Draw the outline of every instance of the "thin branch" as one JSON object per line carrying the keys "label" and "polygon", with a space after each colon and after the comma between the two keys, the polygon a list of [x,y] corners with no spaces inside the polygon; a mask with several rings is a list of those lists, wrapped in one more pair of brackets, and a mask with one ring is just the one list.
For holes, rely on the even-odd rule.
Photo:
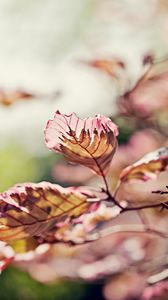
{"label": "thin branch", "polygon": [[154,204],[150,205],[152,204],[146,205],[145,205],[134,207],[129,207],[123,208],[123,211],[121,212],[128,211],[132,211],[137,210],[148,209],[152,208],[163,207],[164,203],[160,203],[158,204]]}
{"label": "thin branch", "polygon": [[[168,191],[156,190],[157,191],[152,191],[152,193],[159,194],[161,195],[168,194]],[[168,186],[165,187],[168,189]]]}
{"label": "thin branch", "polygon": [[164,209],[164,208],[168,209],[168,204],[167,202],[165,203],[149,204],[140,206],[130,207],[123,207],[115,198],[115,197],[110,194],[111,193],[107,191],[103,191],[106,192],[108,197],[107,201],[111,201],[122,210],[119,212],[122,213],[130,211],[137,211],[145,209],[158,208]]}
{"label": "thin branch", "polygon": [[121,209],[121,212],[125,210],[125,208],[118,202],[114,196],[113,197],[109,190],[108,190],[106,191],[105,191],[107,195],[108,196],[107,201],[111,201],[112,202]]}

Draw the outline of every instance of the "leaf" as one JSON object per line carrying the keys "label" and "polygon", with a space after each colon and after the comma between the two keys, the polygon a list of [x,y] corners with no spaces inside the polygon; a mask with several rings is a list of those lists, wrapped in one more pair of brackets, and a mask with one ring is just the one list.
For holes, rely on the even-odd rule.
{"label": "leaf", "polygon": [[116,150],[117,145],[117,141],[116,136],[118,135],[118,131],[116,126],[109,118],[102,116],[98,115],[92,118],[82,119],[78,118],[74,113],[67,115],[61,114],[58,110],[55,115],[53,120],[49,120],[46,128],[45,133],[46,143],[48,148],[57,152],[63,153],[66,158],[71,162],[81,164],[90,168],[94,171],[99,175],[103,175],[108,172],[112,158]]}
{"label": "leaf", "polygon": [[142,203],[145,204],[157,204],[167,202],[167,195],[154,194],[153,191],[160,190],[164,189],[168,182],[168,147],[164,147],[157,150],[146,155],[136,163],[126,168],[121,172],[120,177],[121,182],[118,188],[117,197],[118,201],[125,200],[130,204],[137,205]]}
{"label": "leaf", "polygon": [[[159,300],[166,300],[168,296],[168,280],[164,280],[157,283],[152,284],[146,287],[144,291],[142,296],[144,300],[154,300],[152,299]],[[165,272],[166,274],[166,270],[162,272]],[[158,273],[158,279],[159,277],[160,273],[159,275]],[[155,278],[155,275],[154,276]]]}
{"label": "leaf", "polygon": [[[83,243],[87,241],[92,241],[90,240],[95,239],[95,233],[97,233],[97,237],[96,239],[100,237],[99,235],[101,230],[100,229],[101,226],[111,220],[117,217],[120,213],[120,208],[116,206],[106,206],[108,205],[102,202],[96,209],[91,211],[88,213],[84,214],[79,218],[79,222],[70,223],[64,222],[64,224],[61,224],[56,232],[56,236],[59,241],[61,241],[65,242],[70,241],[77,244],[78,243]],[[92,238],[92,233],[94,236],[94,238]]]}
{"label": "leaf", "polygon": [[[42,249],[39,249],[37,258],[37,254],[30,260],[21,261],[20,265],[20,258],[17,265],[22,267],[30,273],[33,277],[42,282],[52,282],[61,279],[68,278],[72,280],[77,279],[88,281],[96,281],[102,279],[108,279],[111,275],[113,279],[126,270],[130,271],[131,270],[136,271],[136,274],[142,273],[142,274],[145,279],[150,276],[162,271],[166,260],[167,250],[166,240],[156,235],[149,233],[138,231],[131,231],[131,225],[129,231],[115,231],[103,237],[99,237],[99,239],[83,245],[73,246],[69,244],[62,243],[50,244],[47,253],[40,255]],[[134,230],[136,228],[132,225]],[[45,245],[40,245],[44,247]]]}
{"label": "leaf", "polygon": [[78,164],[71,164],[64,160],[62,160],[54,165],[52,172],[53,175],[56,181],[58,180],[60,182],[66,182],[66,183],[75,185],[80,184],[84,184],[94,177],[95,174],[89,169],[88,168]]}
{"label": "leaf", "polygon": [[0,194],[0,240],[11,242],[15,240],[33,237],[45,236],[49,231],[55,229],[56,222],[60,221],[64,217],[74,218],[78,217],[83,213],[87,211],[91,204],[87,200],[87,196],[77,190],[63,188],[55,184],[44,182],[35,184],[29,183],[18,185],[4,193]]}
{"label": "leaf", "polygon": [[160,172],[166,170],[168,166],[168,147],[163,147],[155,151],[151,152],[147,154],[141,159],[135,163],[130,166],[126,168],[121,172],[120,177],[121,181],[127,181],[131,179],[140,179],[144,181],[151,179]]}
{"label": "leaf", "polygon": [[12,248],[8,245],[5,243],[0,241],[0,275],[2,271],[6,268],[13,258],[14,256],[14,252]]}
{"label": "leaf", "polygon": [[149,67],[144,75],[139,79],[134,88],[123,95],[120,99],[120,105],[121,111],[127,114],[133,114],[135,117],[135,114],[140,117],[148,117],[156,113],[162,109],[167,108],[168,104],[168,87],[167,83],[168,79],[168,59],[158,63],[153,64]]}
{"label": "leaf", "polygon": [[0,92],[0,104],[2,104],[6,106],[7,106],[11,105],[19,100],[20,101],[25,100],[29,100],[33,98],[34,96],[33,94],[23,91],[15,90],[17,91],[6,91],[1,89]]}
{"label": "leaf", "polygon": [[8,241],[8,245],[11,246],[11,247],[15,253],[15,254],[19,254],[28,253],[30,251],[32,252],[33,251],[38,247],[39,243],[37,239],[33,237],[31,237],[29,238],[17,240]]}
{"label": "leaf", "polygon": [[116,59],[106,60],[108,59],[97,59],[89,62],[89,66],[96,68],[112,77],[117,77],[119,71],[121,72],[122,69],[125,69],[125,66],[123,61]]}

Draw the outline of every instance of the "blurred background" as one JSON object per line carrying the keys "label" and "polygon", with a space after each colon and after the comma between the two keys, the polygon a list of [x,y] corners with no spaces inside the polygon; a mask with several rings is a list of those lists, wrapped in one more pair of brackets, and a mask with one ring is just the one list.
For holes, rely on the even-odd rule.
{"label": "blurred background", "polygon": [[[167,61],[147,78],[141,80],[154,61],[158,62],[165,59],[168,55],[168,1],[158,0],[46,0],[0,0],[0,7],[0,164],[0,190],[3,191],[16,183],[31,181],[38,182],[43,180],[60,183],[65,186],[72,184],[87,184],[91,181],[96,182],[92,174],[84,168],[68,165],[58,156],[49,152],[45,146],[43,133],[47,120],[53,116],[54,112],[58,109],[63,113],[70,113],[74,111],[82,117],[92,116],[98,113],[110,116],[118,125],[120,129],[118,154],[112,163],[113,173],[110,177],[111,185],[116,181],[117,176],[122,168],[136,160],[145,153],[167,144],[168,112],[168,89],[166,85],[168,78],[168,65]],[[11,268],[2,274],[0,280],[0,300],[14,299],[19,300],[81,299],[100,298],[100,286],[85,285],[81,283],[61,283],[50,286],[41,285],[22,272]],[[75,177],[70,176],[73,168]]]}

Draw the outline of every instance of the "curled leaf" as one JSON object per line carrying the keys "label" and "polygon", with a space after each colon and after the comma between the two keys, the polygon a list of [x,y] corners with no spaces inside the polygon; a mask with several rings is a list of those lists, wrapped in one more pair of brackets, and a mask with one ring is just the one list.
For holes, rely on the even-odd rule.
{"label": "curled leaf", "polygon": [[47,147],[52,150],[63,153],[64,155],[69,161],[87,166],[97,173],[98,175],[102,175],[108,172],[110,165],[111,160],[116,150],[117,145],[117,141],[116,136],[118,135],[118,131],[116,126],[109,118],[102,116],[97,115],[93,118],[81,119],[77,117],[74,113],[67,115],[61,114],[58,110],[55,115],[53,120],[49,120],[45,131],[45,135]]}
{"label": "curled leaf", "polygon": [[159,172],[164,171],[167,169],[168,165],[168,147],[163,147],[155,151],[151,152],[147,154],[141,159],[135,163],[130,166],[126,168],[121,172],[120,177],[121,181],[127,181],[131,179],[140,179],[144,181],[145,181],[152,178],[158,174]]}
{"label": "curled leaf", "polygon": [[133,165],[129,166],[122,171],[120,177],[121,182],[118,189],[117,196],[118,200],[124,200],[128,202],[128,203],[139,204],[142,202],[148,204],[157,204],[167,202],[167,195],[162,195],[151,193],[154,191],[159,190],[163,190],[167,184],[168,180],[168,147],[164,147],[157,150],[146,155],[141,159]]}
{"label": "curled leaf", "polygon": [[63,188],[58,185],[42,182],[43,183],[33,184],[29,183],[16,186],[15,187],[0,195],[0,241],[10,241],[31,237],[45,236],[50,230],[54,229],[57,221],[64,217],[74,218],[79,216],[88,210],[90,204],[87,200],[87,196],[76,190]]}

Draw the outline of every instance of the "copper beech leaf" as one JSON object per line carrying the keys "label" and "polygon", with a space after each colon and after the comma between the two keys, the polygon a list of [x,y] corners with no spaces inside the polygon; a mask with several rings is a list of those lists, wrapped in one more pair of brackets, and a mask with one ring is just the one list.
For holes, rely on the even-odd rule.
{"label": "copper beech leaf", "polygon": [[154,191],[159,190],[163,190],[168,183],[168,147],[163,147],[146,155],[141,159],[132,165],[127,167],[121,172],[120,177],[121,182],[118,189],[117,194],[118,201],[122,200],[120,199],[125,200],[129,203],[136,204],[148,204],[157,204],[168,201],[167,195],[162,195],[151,193]]}
{"label": "copper beech leaf", "polygon": [[167,170],[168,164],[168,147],[163,147],[155,151],[151,152],[147,154],[135,163],[130,166],[126,168],[121,172],[120,177],[121,181],[127,181],[131,179],[140,179],[144,181],[145,181],[154,177],[154,173],[156,176],[159,172]]}
{"label": "copper beech leaf", "polygon": [[148,117],[154,114],[156,114],[160,111],[165,109],[168,105],[168,87],[167,83],[168,77],[168,59],[167,59],[160,62],[154,63],[149,64],[148,68],[142,77],[138,81],[132,90],[126,92],[119,100],[119,104],[121,111],[127,114],[131,114],[136,115],[140,117]]}
{"label": "copper beech leaf", "polygon": [[81,164],[90,168],[94,171],[99,175],[102,175],[107,173],[109,169],[112,158],[116,150],[117,145],[117,141],[116,136],[118,135],[118,131],[117,127],[109,118],[102,116],[98,115],[92,118],[81,119],[73,113],[69,115],[65,115],[57,111],[55,115],[53,120],[49,120],[45,131],[45,135],[47,147],[52,150],[63,153],[66,158],[70,161],[76,163]]}
{"label": "copper beech leaf", "polygon": [[11,242],[15,240],[33,237],[45,236],[49,231],[54,229],[58,220],[59,223],[63,216],[64,217],[74,218],[78,217],[85,212],[87,212],[92,202],[91,203],[87,201],[88,199],[87,195],[77,190],[68,188],[64,188],[58,185],[45,182],[37,183],[29,183],[18,185],[1,194],[0,195],[0,240],[2,241]]}

